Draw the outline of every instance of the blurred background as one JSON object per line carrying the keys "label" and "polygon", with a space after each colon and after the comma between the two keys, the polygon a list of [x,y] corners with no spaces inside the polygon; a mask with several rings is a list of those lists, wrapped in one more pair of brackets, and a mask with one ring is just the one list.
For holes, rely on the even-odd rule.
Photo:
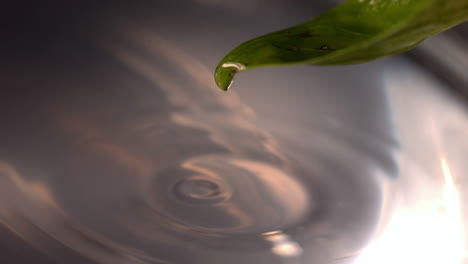
{"label": "blurred background", "polygon": [[468,264],[466,221],[468,133],[468,27],[466,23],[432,38],[408,53],[360,65],[332,67],[299,66],[258,69],[240,74],[228,93],[215,88],[212,74],[219,60],[239,43],[262,34],[303,22],[342,1],[282,0],[256,0],[86,1],[18,1],[7,3],[1,9],[0,78],[0,263],[99,263],[246,263],[327,264],[331,263],[380,264],[393,263]]}

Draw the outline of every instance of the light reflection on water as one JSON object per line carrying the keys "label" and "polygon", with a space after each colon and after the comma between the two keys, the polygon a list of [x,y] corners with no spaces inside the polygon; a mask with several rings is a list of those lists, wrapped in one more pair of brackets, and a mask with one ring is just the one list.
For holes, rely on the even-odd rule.
{"label": "light reflection on water", "polygon": [[[418,68],[407,71],[409,66],[404,67],[391,65],[387,74],[386,83],[393,104],[396,123],[403,148],[400,164],[402,178],[395,189],[397,196],[394,200],[395,210],[379,238],[370,244],[356,262],[356,264],[379,263],[446,263],[459,264],[466,263],[466,216],[464,216],[466,195],[464,188],[466,165],[460,158],[467,150],[464,138],[468,130],[467,124],[466,107],[450,93],[441,89],[440,84]],[[415,136],[414,127],[418,127],[418,137]]]}
{"label": "light reflection on water", "polygon": [[[0,203],[2,222],[25,240],[47,252],[47,248],[28,226],[33,225],[49,238],[99,263],[208,263],[220,258],[225,263],[326,263],[358,252],[371,236],[380,220],[381,188],[392,173],[385,171],[392,166],[392,152],[382,151],[390,148],[375,142],[361,148],[359,137],[350,140],[318,129],[310,130],[310,143],[297,145],[297,138],[276,134],[258,122],[257,112],[232,91],[227,94],[214,87],[211,71],[200,62],[166,39],[149,31],[126,29],[119,42],[101,42],[106,51],[124,65],[130,74],[115,77],[117,83],[131,80],[124,88],[116,87],[104,93],[83,89],[78,96],[61,96],[59,101],[38,105],[38,110],[46,113],[44,123],[54,128],[53,137],[60,138],[60,145],[51,145],[32,151],[30,159],[42,160],[47,166],[31,171],[6,160],[2,162],[2,195],[9,198]],[[279,240],[263,235],[281,229]],[[378,145],[376,158],[364,153]],[[31,178],[28,173],[38,173]],[[143,83],[141,88],[133,85]]]}
{"label": "light reflection on water", "polygon": [[[59,90],[53,96],[31,100],[30,109],[18,115],[19,121],[1,132],[0,195],[0,224],[32,246],[52,255],[57,255],[56,244],[60,244],[95,263],[260,263],[315,264],[344,263],[352,261],[378,233],[383,240],[398,208],[399,191],[421,199],[437,187],[437,182],[425,181],[427,191],[414,192],[415,183],[404,176],[421,169],[405,166],[406,154],[399,153],[395,132],[405,131],[400,122],[406,113],[387,108],[389,103],[394,107],[396,95],[386,91],[381,82],[400,78],[385,76],[388,62],[349,67],[313,68],[301,67],[244,74],[231,92],[225,93],[216,88],[212,78],[212,65],[194,55],[210,53],[212,47],[203,47],[198,54],[185,35],[179,36],[161,34],[153,28],[127,24],[97,37],[100,47],[99,52],[76,60],[77,68],[31,69],[31,84],[47,75],[51,79],[40,84],[44,86],[58,83]],[[410,135],[398,135],[402,151],[414,150]],[[356,261],[364,261],[373,244]],[[69,258],[58,255],[59,262],[72,262]],[[426,160],[417,160],[415,164],[426,164]],[[379,261],[383,252],[376,250]],[[430,158],[411,153],[424,159]]]}

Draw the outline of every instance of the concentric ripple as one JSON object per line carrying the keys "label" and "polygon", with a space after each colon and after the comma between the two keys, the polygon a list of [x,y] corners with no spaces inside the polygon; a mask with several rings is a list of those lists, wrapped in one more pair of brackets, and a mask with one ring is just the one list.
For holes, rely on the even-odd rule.
{"label": "concentric ripple", "polygon": [[[329,121],[341,114],[348,115],[345,97],[333,98],[340,101],[337,112],[310,116],[290,114],[287,118],[266,114],[255,108],[266,104],[263,100],[246,100],[234,92],[222,93],[213,85],[211,70],[184,50],[178,44],[139,26],[119,28],[101,38],[102,48],[98,53],[106,52],[113,60],[93,61],[100,56],[95,54],[79,57],[73,66],[81,68],[79,80],[66,75],[77,71],[65,67],[60,74],[55,66],[48,74],[31,72],[31,80],[57,75],[64,76],[60,88],[79,84],[80,89],[68,90],[40,100],[33,100],[23,118],[4,131],[29,131],[25,133],[13,133],[1,136],[1,148],[7,151],[0,162],[0,223],[39,250],[50,253],[55,244],[59,244],[94,263],[105,264],[151,263],[192,264],[224,263],[267,264],[330,264],[357,254],[373,235],[382,219],[383,187],[394,174],[393,142],[373,130]],[[297,98],[278,95],[278,101],[271,104],[294,106]],[[68,259],[58,256],[60,263],[73,263]],[[276,119],[283,121],[273,125],[267,122]],[[281,112],[287,114],[290,109],[285,107]],[[97,64],[89,68],[90,60]],[[320,92],[329,92],[328,86]]]}

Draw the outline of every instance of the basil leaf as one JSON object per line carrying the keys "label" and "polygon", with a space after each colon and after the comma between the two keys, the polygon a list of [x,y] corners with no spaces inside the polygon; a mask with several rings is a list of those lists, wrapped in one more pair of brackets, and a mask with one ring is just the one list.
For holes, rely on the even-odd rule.
{"label": "basil leaf", "polygon": [[399,53],[406,51],[416,46],[430,36],[436,34],[468,20],[468,0],[347,0],[347,1],[323,14],[303,24],[268,34],[248,41],[241,44],[225,56],[216,68],[215,80],[220,89],[227,90],[231,84],[235,73],[262,66],[300,64],[331,65],[356,64]]}

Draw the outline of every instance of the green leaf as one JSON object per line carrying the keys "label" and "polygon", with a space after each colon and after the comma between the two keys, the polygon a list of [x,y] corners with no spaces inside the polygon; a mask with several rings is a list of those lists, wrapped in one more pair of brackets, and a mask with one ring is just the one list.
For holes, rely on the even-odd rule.
{"label": "green leaf", "polygon": [[468,0],[347,0],[347,1],[323,14],[303,24],[268,34],[248,41],[241,44],[224,57],[216,68],[215,79],[218,86],[224,90],[228,90],[235,73],[263,66],[302,64],[327,65],[339,65],[360,63],[403,52],[413,48],[430,36],[436,34],[468,20]]}

